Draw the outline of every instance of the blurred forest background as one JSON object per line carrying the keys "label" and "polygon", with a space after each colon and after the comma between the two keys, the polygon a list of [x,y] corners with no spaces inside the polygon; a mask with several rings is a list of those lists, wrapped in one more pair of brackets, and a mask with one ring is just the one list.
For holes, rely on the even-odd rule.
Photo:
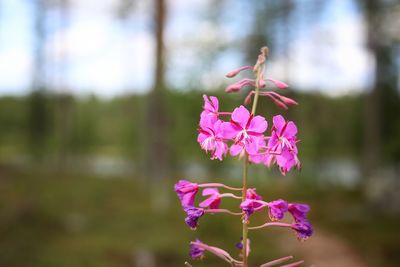
{"label": "blurred forest background", "polygon": [[[173,191],[173,184],[180,179],[225,182],[240,185],[241,163],[228,157],[223,163],[209,160],[196,141],[199,116],[202,106],[202,93],[220,97],[221,110],[229,111],[242,102],[245,94],[227,95],[222,92],[229,81],[223,75],[238,66],[254,64],[260,47],[267,44],[271,52],[266,75],[290,84],[287,94],[301,104],[286,111],[279,110],[272,102],[262,98],[259,111],[270,121],[277,112],[296,122],[299,128],[299,155],[303,168],[283,177],[275,170],[252,165],[250,185],[257,186],[266,199],[283,198],[291,202],[306,202],[312,205],[311,219],[316,229],[315,237],[300,245],[293,233],[272,229],[252,234],[252,265],[290,254],[321,266],[379,266],[394,267],[400,265],[400,82],[400,4],[395,0],[309,0],[253,1],[231,0],[148,0],[0,0],[0,266],[14,267],[81,266],[181,266],[188,257],[188,242],[198,237],[208,244],[224,247],[235,254],[234,244],[240,239],[240,222],[232,222],[225,216],[214,216],[200,219],[200,228],[195,234],[184,225],[184,215]],[[193,266],[221,266],[218,260],[210,256]]]}

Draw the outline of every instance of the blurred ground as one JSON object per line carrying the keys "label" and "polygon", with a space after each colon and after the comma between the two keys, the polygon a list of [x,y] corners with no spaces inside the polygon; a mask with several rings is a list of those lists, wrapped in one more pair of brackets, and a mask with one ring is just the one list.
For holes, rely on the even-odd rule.
{"label": "blurred ground", "polygon": [[[83,175],[75,175],[8,170],[1,169],[0,184],[0,232],[2,237],[0,241],[0,266],[25,266],[28,262],[31,267],[65,266],[183,266],[183,262],[188,259],[188,242],[197,237],[210,244],[226,248],[232,255],[236,254],[234,245],[239,238],[240,224],[225,215],[204,217],[200,219],[200,226],[197,232],[190,231],[183,222],[184,215],[172,190],[173,181],[159,182],[159,186],[150,186],[130,177],[102,177]],[[300,182],[290,183],[285,178],[260,184],[258,190],[267,199],[273,199],[283,195],[292,202],[308,202],[312,206],[311,219],[316,228],[315,236],[303,243],[297,241],[294,233],[281,229],[262,230],[252,233],[252,262],[255,266],[267,260],[293,254],[296,259],[306,259],[308,264],[314,263],[318,266],[380,266],[391,267],[398,266],[399,258],[398,249],[400,245],[398,225],[399,217],[382,214],[365,204],[363,194],[358,190],[347,190],[342,188],[318,189],[309,187]],[[219,260],[210,255],[202,262],[196,262],[193,266],[221,266]],[[159,192],[164,192],[165,199],[160,202],[155,201],[155,194],[160,197]],[[263,220],[262,216],[253,220],[255,225]],[[234,203],[227,202],[228,207],[234,208]]]}

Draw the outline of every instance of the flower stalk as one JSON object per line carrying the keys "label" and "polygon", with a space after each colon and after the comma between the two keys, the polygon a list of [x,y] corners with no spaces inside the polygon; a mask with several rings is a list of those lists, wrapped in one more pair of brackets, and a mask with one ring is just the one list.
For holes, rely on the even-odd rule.
{"label": "flower stalk", "polygon": [[[205,252],[211,253],[225,261],[234,267],[249,267],[248,260],[250,252],[249,230],[274,227],[283,227],[296,231],[298,239],[304,241],[313,234],[313,228],[306,218],[310,208],[307,204],[289,203],[282,199],[264,201],[261,196],[257,194],[256,188],[249,188],[249,164],[262,164],[268,167],[276,164],[283,175],[295,167],[300,168],[297,147],[297,125],[292,121],[288,121],[281,115],[277,115],[272,118],[271,134],[267,136],[268,121],[261,115],[256,115],[257,108],[260,96],[267,96],[274,101],[277,106],[286,109],[292,105],[297,105],[296,101],[272,91],[268,91],[267,82],[273,83],[277,89],[284,89],[289,86],[283,82],[270,78],[264,78],[265,63],[269,52],[267,47],[263,47],[254,66],[245,66],[234,70],[228,73],[227,77],[231,78],[245,70],[252,70],[255,76],[253,79],[245,78],[228,86],[225,90],[228,93],[235,93],[250,87],[255,88],[248,93],[245,99],[246,105],[252,102],[251,112],[243,105],[236,108],[231,112],[220,111],[218,97],[203,95],[204,103],[203,110],[200,115],[197,141],[202,149],[211,154],[211,159],[221,161],[229,154],[243,160],[242,187],[238,188],[229,186],[222,183],[207,183],[199,184],[184,180],[180,180],[175,185],[176,192],[186,215],[185,222],[192,230],[196,230],[200,219],[203,215],[224,213],[240,217],[242,225],[242,232],[241,241],[235,245],[242,252],[238,255],[242,260],[236,260],[225,250],[202,243],[199,239],[190,243],[190,255],[192,259],[202,259]],[[258,226],[249,226],[252,213],[267,211],[269,220]],[[220,208],[221,203],[226,197],[241,201],[239,207],[242,212],[235,212],[228,209]],[[263,263],[260,267],[266,267],[280,264],[293,258],[292,255]],[[287,212],[294,218],[292,223],[281,222]],[[280,267],[292,267],[299,266],[304,261],[297,261]],[[199,202],[195,198],[199,190],[205,199]],[[234,191],[242,191],[240,196]],[[191,266],[189,262],[185,265]],[[231,117],[226,120],[226,116]]]}

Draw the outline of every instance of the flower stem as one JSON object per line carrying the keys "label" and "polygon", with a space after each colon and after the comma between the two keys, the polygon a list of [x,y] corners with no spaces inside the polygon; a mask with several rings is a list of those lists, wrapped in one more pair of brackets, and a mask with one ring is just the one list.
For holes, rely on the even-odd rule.
{"label": "flower stem", "polygon": [[224,184],[218,183],[206,183],[204,184],[200,184],[197,186],[202,187],[223,187],[230,190],[235,191],[242,191],[242,188],[237,188],[228,186]]}
{"label": "flower stem", "polygon": [[[262,78],[263,71],[264,67],[265,58],[267,55],[264,48],[262,48],[261,53],[255,67],[256,76],[255,87],[255,94],[251,114],[255,115],[259,97],[260,89],[259,83]],[[243,259],[243,267],[247,267],[248,258],[247,255],[248,227],[247,223],[243,219],[242,223],[242,227],[243,247],[242,251]],[[247,186],[248,174],[249,156],[246,152],[244,159],[242,194],[242,201],[245,201],[246,197]]]}
{"label": "flower stem", "polygon": [[291,228],[292,226],[292,224],[276,222],[268,222],[262,225],[251,227],[250,227],[247,229],[253,230],[260,229],[262,228],[274,226],[279,227],[284,227]]}
{"label": "flower stem", "polygon": [[254,115],[255,115],[256,110],[259,96],[260,90],[259,86],[259,82],[261,78],[261,74],[263,69],[263,66],[259,66],[257,69],[256,74],[255,91],[254,101],[253,102],[251,114]]}
{"label": "flower stem", "polygon": [[[243,219],[242,226],[243,248],[242,250],[243,260],[243,267],[247,267],[247,250],[248,228],[247,224]],[[243,178],[243,182],[242,189],[243,187],[242,196],[242,201],[245,201],[246,197],[247,186],[248,172],[248,156],[246,153],[244,160]]]}

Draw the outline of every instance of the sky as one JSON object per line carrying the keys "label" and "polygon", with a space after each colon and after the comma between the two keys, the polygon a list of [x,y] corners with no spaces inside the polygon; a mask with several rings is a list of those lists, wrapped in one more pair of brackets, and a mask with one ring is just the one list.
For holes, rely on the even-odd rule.
{"label": "sky", "polygon": [[[45,41],[46,72],[45,81],[54,91],[65,91],[80,95],[94,93],[100,96],[109,97],[126,93],[142,93],[151,89],[154,63],[154,45],[151,1],[138,1],[130,16],[124,20],[116,19],[115,13],[109,12],[117,8],[115,0],[88,0],[82,1],[72,0],[69,22],[63,22],[58,12],[49,12],[47,23],[47,37]],[[363,46],[365,29],[361,18],[351,0],[331,1],[318,19],[318,23],[306,24],[301,31],[297,31],[292,42],[288,46],[288,60],[284,57],[273,57],[269,63],[267,76],[279,79],[285,77],[284,69],[288,66],[291,85],[302,90],[317,90],[333,96],[357,92],[365,89],[371,81],[373,63]],[[229,6],[229,11],[221,19],[220,27],[216,27],[210,19],[209,6],[212,0],[170,0],[166,32],[167,64],[166,76],[169,86],[182,90],[195,87],[211,90],[227,82],[222,76],[231,69],[241,66],[244,57],[243,52],[237,49],[227,49],[208,65],[202,61],[202,57],[211,57],[209,51],[217,50],[222,46],[233,46],[252,26],[249,16],[236,16],[248,8],[242,1],[227,0],[225,4]],[[21,95],[29,93],[33,68],[33,55],[35,40],[33,33],[34,11],[31,0],[0,0],[0,95]]]}

